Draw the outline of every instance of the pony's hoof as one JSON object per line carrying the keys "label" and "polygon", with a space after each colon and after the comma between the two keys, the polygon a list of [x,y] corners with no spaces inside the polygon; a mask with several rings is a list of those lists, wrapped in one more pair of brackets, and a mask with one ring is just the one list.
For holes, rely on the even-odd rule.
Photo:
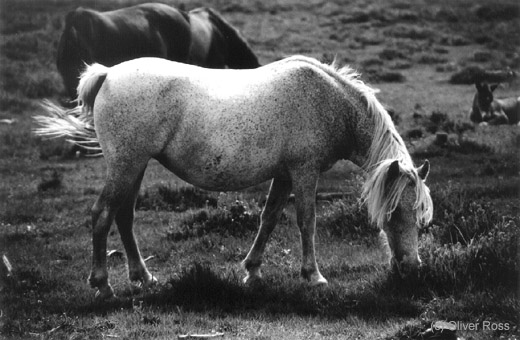
{"label": "pony's hoof", "polygon": [[152,275],[148,270],[144,269],[142,270],[136,270],[130,271],[129,275],[129,279],[131,283],[141,288],[144,288],[157,284],[158,282],[157,278]]}
{"label": "pony's hoof", "polygon": [[149,288],[154,286],[158,284],[158,279],[154,276],[152,274],[150,278],[146,280],[140,281],[140,286],[141,284],[142,288]]}
{"label": "pony's hoof", "polygon": [[253,275],[249,274],[242,280],[245,285],[254,285],[260,283],[262,280],[261,275]]}
{"label": "pony's hoof", "polygon": [[328,282],[321,274],[318,269],[312,270],[310,270],[303,268],[301,270],[301,276],[309,282],[310,286],[314,287],[315,286],[327,286]]}
{"label": "pony's hoof", "polygon": [[116,297],[113,290],[111,286],[106,286],[106,287],[98,289],[95,295],[95,299],[99,301],[105,301]]}
{"label": "pony's hoof", "polygon": [[324,287],[328,286],[328,282],[320,273],[319,277],[313,278],[311,278],[310,282],[310,286],[313,287]]}
{"label": "pony's hoof", "polygon": [[248,267],[244,265],[246,269],[246,277],[243,279],[243,283],[249,285],[256,283],[260,281],[261,281],[262,276],[260,268],[260,266],[253,266],[255,267],[250,266]]}

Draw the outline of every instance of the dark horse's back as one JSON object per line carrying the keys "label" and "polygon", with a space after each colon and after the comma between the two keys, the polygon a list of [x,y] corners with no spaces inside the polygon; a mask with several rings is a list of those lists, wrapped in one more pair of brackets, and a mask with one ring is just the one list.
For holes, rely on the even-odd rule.
{"label": "dark horse's back", "polygon": [[[63,79],[68,95],[75,99],[79,76],[86,64],[91,64],[95,62],[108,66],[112,66],[127,60],[143,57],[157,57],[182,62],[188,62],[192,40],[189,14],[164,4],[156,3],[149,3],[102,13],[92,10],[79,8],[67,14],[65,22],[65,28],[58,45],[57,67]],[[259,66],[257,59],[235,29],[229,26],[218,14],[211,11],[209,16],[214,29],[210,51],[219,61],[213,63],[208,55],[208,65],[199,65],[209,67],[222,68],[226,66],[234,68],[253,68]],[[243,64],[234,60],[241,56],[246,60]],[[226,53],[226,60],[220,57],[222,53]],[[235,42],[235,37],[242,41]],[[221,48],[228,49],[222,52]]]}
{"label": "dark horse's back", "polygon": [[[208,15],[209,20],[215,28],[211,46],[209,53],[213,55],[220,53],[225,53],[226,66],[235,69],[245,69],[256,68],[261,66],[256,56],[251,49],[246,41],[241,35],[239,31],[230,24],[216,11],[207,7],[195,10],[190,13],[200,10],[205,11]],[[216,68],[221,68],[217,66]]]}
{"label": "dark horse's back", "polygon": [[190,42],[189,38],[190,32],[189,24],[186,14],[172,7],[162,4],[144,4],[123,9],[102,13],[87,9],[79,8],[69,13],[66,17],[65,28],[59,43],[57,61],[57,67],[62,76],[69,95],[75,98],[79,75],[85,64],[96,62],[108,66],[112,66],[121,62],[141,57],[150,56],[165,58],[173,60],[186,60]]}

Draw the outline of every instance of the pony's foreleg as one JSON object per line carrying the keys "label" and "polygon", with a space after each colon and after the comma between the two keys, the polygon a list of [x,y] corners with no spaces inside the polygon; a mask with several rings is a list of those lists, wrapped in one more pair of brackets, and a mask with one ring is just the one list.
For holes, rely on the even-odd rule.
{"label": "pony's foreleg", "polygon": [[293,185],[294,189],[297,219],[297,223],[300,231],[302,250],[302,260],[301,275],[310,282],[311,285],[327,285],[327,280],[321,275],[316,261],[315,250],[316,208],[316,204],[315,199],[318,174],[311,176],[308,174],[303,174],[300,176],[293,174]]}
{"label": "pony's foreleg", "polygon": [[260,267],[262,260],[262,256],[268,239],[279,219],[286,204],[291,191],[291,182],[284,179],[275,178],[272,182],[266,203],[261,215],[261,221],[259,230],[252,246],[247,256],[242,264],[248,275],[243,279],[245,284],[261,277]]}
{"label": "pony's foreleg", "polygon": [[145,286],[152,284],[157,282],[156,278],[149,272],[141,256],[133,230],[133,226],[135,210],[135,206],[139,190],[144,174],[144,169],[140,174],[127,198],[118,211],[115,218],[122,242],[125,248],[128,263],[129,277],[130,281],[138,281]]}

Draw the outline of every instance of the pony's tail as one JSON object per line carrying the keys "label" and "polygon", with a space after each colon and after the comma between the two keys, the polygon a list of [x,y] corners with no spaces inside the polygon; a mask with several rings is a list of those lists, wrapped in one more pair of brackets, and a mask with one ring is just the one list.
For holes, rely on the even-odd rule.
{"label": "pony's tail", "polygon": [[89,150],[101,153],[101,149],[98,143],[94,123],[93,108],[96,96],[106,77],[108,72],[108,68],[98,64],[93,64],[87,68],[81,77],[78,87],[78,105],[70,110],[59,106],[48,100],[44,100],[41,104],[47,115],[34,116],[34,120],[38,123],[39,127],[33,130],[36,135],[53,138],[64,137],[70,142]]}
{"label": "pony's tail", "polygon": [[97,63],[87,67],[82,75],[81,75],[77,91],[78,91],[78,105],[82,106],[82,110],[83,114],[87,115],[91,115],[92,113],[94,102],[99,90],[107,76],[109,68]]}

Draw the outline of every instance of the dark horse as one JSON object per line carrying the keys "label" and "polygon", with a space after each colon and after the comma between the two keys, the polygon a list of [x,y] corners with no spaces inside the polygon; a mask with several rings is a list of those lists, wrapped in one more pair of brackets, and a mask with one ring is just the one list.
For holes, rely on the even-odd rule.
{"label": "dark horse", "polygon": [[63,79],[68,94],[72,99],[77,96],[76,90],[80,75],[86,64],[99,63],[109,67],[128,60],[147,56],[158,57],[209,68],[223,68],[227,67],[237,69],[255,68],[260,66],[257,58],[239,32],[234,28],[215,10],[208,8],[198,8],[187,12],[159,3],[148,3],[102,13],[92,10],[79,8],[67,14],[65,28],[59,43],[57,61],[57,67]]}

